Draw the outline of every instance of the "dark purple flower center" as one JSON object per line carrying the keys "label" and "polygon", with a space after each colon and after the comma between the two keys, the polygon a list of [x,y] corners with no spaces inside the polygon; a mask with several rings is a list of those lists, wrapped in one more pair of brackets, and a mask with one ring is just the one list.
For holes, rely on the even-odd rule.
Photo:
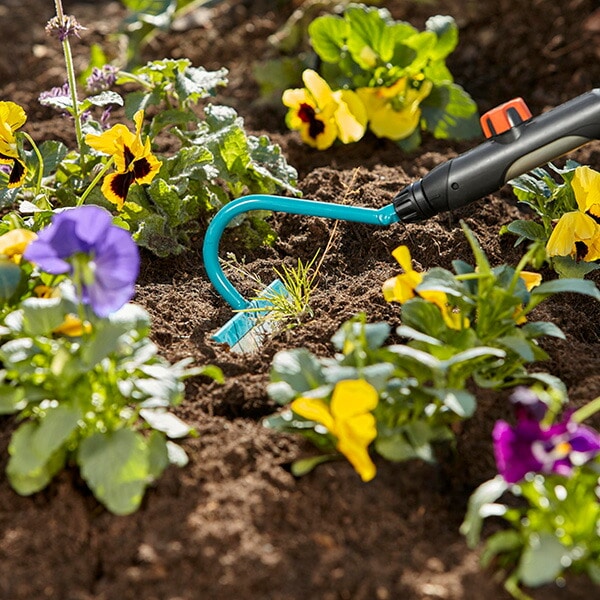
{"label": "dark purple flower center", "polygon": [[316,118],[316,113],[313,107],[303,102],[298,109],[298,115],[302,122],[309,124],[309,136],[315,140],[318,135],[322,134],[325,128],[325,124],[320,120]]}

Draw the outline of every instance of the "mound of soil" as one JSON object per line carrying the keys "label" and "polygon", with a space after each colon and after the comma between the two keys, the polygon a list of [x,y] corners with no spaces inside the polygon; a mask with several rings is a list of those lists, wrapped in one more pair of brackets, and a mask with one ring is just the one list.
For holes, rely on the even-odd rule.
{"label": "mound of soil", "polygon": [[[450,267],[453,259],[473,260],[458,223],[463,218],[477,235],[493,264],[516,263],[522,250],[498,230],[520,214],[510,190],[506,188],[463,209],[421,223],[376,230],[364,225],[274,213],[271,223],[279,237],[275,245],[244,256],[249,269],[268,283],[282,261],[308,260],[331,240],[313,302],[314,316],[301,327],[274,335],[257,354],[238,356],[210,340],[213,332],[233,315],[208,282],[201,259],[201,239],[184,255],[162,260],[145,253],[136,299],[153,317],[153,339],[171,362],[191,355],[197,365],[214,364],[222,368],[227,382],[221,385],[200,377],[190,381],[179,413],[200,435],[183,443],[192,461],[185,469],[170,468],[147,494],[140,512],[127,517],[112,516],[98,504],[74,471],[63,472],[45,491],[23,499],[10,488],[4,474],[14,419],[0,419],[0,597],[9,600],[108,600],[289,599],[352,600],[509,598],[499,581],[479,566],[479,552],[468,549],[458,530],[472,489],[495,473],[490,434],[495,420],[507,414],[505,396],[477,390],[478,412],[458,433],[457,451],[441,458],[437,466],[416,461],[393,464],[378,459],[376,479],[365,485],[346,462],[327,464],[299,480],[289,473],[290,461],[314,451],[305,441],[266,430],[260,420],[277,409],[265,393],[272,356],[280,349],[304,346],[322,357],[332,355],[331,336],[343,322],[361,310],[373,321],[399,322],[398,308],[384,303],[380,284],[398,271],[390,252],[400,244],[408,244],[418,268]],[[307,198],[374,207],[384,206],[405,185],[477,143],[443,142],[426,137],[418,151],[408,156],[391,143],[368,137],[357,144],[317,152],[301,144],[297,135],[286,130],[281,107],[265,106],[251,73],[255,62],[273,54],[267,37],[280,29],[300,1],[227,0],[202,7],[182,30],[159,34],[145,50],[145,58],[188,57],[196,67],[228,68],[230,83],[219,99],[237,108],[251,133],[265,133],[282,147],[289,163],[299,171],[299,186]],[[521,95],[535,115],[593,88],[600,80],[600,17],[595,0],[473,2],[469,0],[407,1],[382,2],[395,17],[422,28],[429,15],[451,14],[460,26],[460,42],[447,64],[457,80],[475,99],[481,111]],[[27,130],[36,140],[59,139],[72,144],[71,124],[36,101],[40,92],[65,82],[59,42],[47,38],[43,28],[54,12],[48,0],[5,0],[0,8],[0,85],[2,99],[20,103],[28,112]],[[588,299],[567,293],[542,305],[534,316],[562,327],[567,339],[542,341],[551,359],[538,367],[563,379],[575,406],[600,395],[600,309]],[[84,69],[92,42],[110,48],[125,13],[118,1],[65,1],[65,11],[87,28],[74,43],[77,69]],[[573,579],[532,592],[534,599],[590,598],[589,582]],[[592,142],[569,157],[600,170],[600,143]],[[223,252],[236,249],[234,242],[224,242]],[[239,291],[251,289],[242,280]]]}

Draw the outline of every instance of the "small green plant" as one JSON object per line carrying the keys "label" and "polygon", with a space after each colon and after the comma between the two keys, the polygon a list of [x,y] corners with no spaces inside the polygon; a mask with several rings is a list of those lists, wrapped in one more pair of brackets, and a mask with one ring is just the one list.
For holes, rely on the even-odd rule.
{"label": "small green plant", "polygon": [[[48,30],[58,35],[63,47],[68,76],[66,85],[41,94],[41,102],[73,117],[78,148],[70,149],[60,142],[47,141],[37,146],[32,138],[18,130],[27,119],[23,109],[12,102],[0,102],[1,144],[7,147],[0,162],[9,165],[9,172],[0,175],[0,202],[4,207],[19,206],[13,217],[33,231],[45,225],[55,209],[88,203],[106,207],[115,214],[115,221],[130,231],[138,244],[161,256],[179,253],[189,246],[191,237],[199,232],[214,211],[233,198],[246,193],[270,193],[282,190],[297,196],[295,170],[288,165],[279,148],[263,136],[246,135],[242,118],[232,108],[208,102],[218,88],[227,85],[226,70],[209,71],[192,65],[188,59],[155,61],[127,72],[111,65],[93,68],[87,80],[85,97],[81,98],[74,71],[69,39],[83,29],[74,18],[63,14],[61,2],[57,0],[57,16],[48,24]],[[250,246],[272,241],[275,235],[265,220],[265,212],[240,220],[244,241]],[[134,122],[133,131],[123,123],[109,125],[113,109],[122,107],[126,117]],[[161,156],[155,149],[157,138],[177,149]],[[114,86],[127,86],[127,92],[122,95],[113,90]],[[147,123],[145,118],[151,110],[154,115]]]}
{"label": "small green plant", "polygon": [[170,463],[184,465],[187,459],[183,449],[171,440],[193,434],[191,428],[169,410],[183,399],[185,378],[201,374],[222,381],[220,369],[213,367],[190,368],[190,359],[171,365],[157,354],[157,347],[149,340],[150,320],[146,311],[130,302],[140,263],[139,252],[129,233],[112,223],[111,214],[98,206],[83,206],[60,211],[39,234],[15,228],[0,236],[2,325],[0,331],[0,414],[17,414],[19,424],[10,441],[7,474],[11,486],[21,495],[29,495],[44,489],[61,469],[76,466],[96,498],[115,514],[128,514],[138,509],[146,489]]}
{"label": "small green plant", "polygon": [[600,267],[600,201],[597,191],[600,185],[600,173],[569,159],[563,169],[550,164],[550,172],[540,167],[510,182],[517,199],[533,211],[538,220],[517,220],[502,228],[501,233],[511,233],[518,236],[515,245],[530,240],[532,262],[538,267],[547,261],[561,277],[581,277]]}
{"label": "small green plant", "polygon": [[522,271],[524,262],[515,269],[505,264],[493,269],[474,235],[463,222],[463,229],[475,255],[476,267],[459,260],[454,263],[456,274],[438,267],[422,274],[414,270],[408,248],[401,246],[393,253],[405,272],[385,282],[383,289],[385,299],[402,304],[402,324],[395,331],[407,343],[384,345],[392,329],[387,323],[368,324],[364,313],[344,324],[332,340],[337,352],[333,358],[318,358],[303,348],[280,352],[273,360],[268,394],[286,409],[264,421],[267,427],[308,436],[325,454],[301,461],[292,468],[298,474],[329,458],[345,455],[365,482],[373,478],[375,470],[369,455],[371,445],[376,453],[394,462],[414,458],[433,461],[435,444],[454,440],[453,423],[471,417],[476,408],[476,397],[468,389],[468,382],[494,389],[536,384],[552,397],[565,399],[564,383],[545,372],[528,373],[527,364],[547,358],[537,340],[543,336],[563,336],[562,331],[549,322],[527,322],[528,313],[548,296],[565,291],[584,293],[600,301],[600,294],[593,282],[576,279],[540,283],[540,278]]}
{"label": "small green plant", "polygon": [[543,336],[565,337],[562,331],[551,322],[528,322],[528,315],[544,300],[557,293],[572,292],[588,295],[600,301],[600,293],[594,282],[577,279],[562,279],[542,282],[539,274],[524,271],[524,267],[529,261],[531,254],[525,255],[516,268],[509,265],[491,266],[477,239],[463,221],[462,227],[475,257],[475,266],[459,260],[453,262],[454,272],[440,268],[434,268],[425,273],[417,273],[412,267],[408,248],[400,247],[394,254],[405,272],[384,283],[384,296],[388,301],[401,303],[402,324],[397,332],[410,340],[410,345],[444,359],[457,352],[463,352],[474,346],[484,345],[502,350],[507,354],[502,361],[490,361],[480,367],[474,375],[477,385],[494,388],[517,385],[522,377],[529,378],[526,368],[527,363],[544,360],[548,357],[537,341]]}
{"label": "small green plant", "polygon": [[600,408],[600,398],[592,401],[577,411],[558,416],[558,411],[545,403],[535,391],[524,388],[515,391],[511,399],[516,409],[516,424],[497,421],[493,432],[494,448],[499,475],[481,485],[471,496],[466,517],[460,529],[472,548],[480,543],[484,520],[491,518],[501,519],[505,526],[486,538],[482,558],[483,565],[504,573],[506,589],[517,599],[526,600],[530,597],[520,587],[533,588],[554,582],[570,573],[586,574],[594,584],[600,584],[600,541],[598,537],[600,522],[600,506],[598,488],[600,436],[596,430],[580,423]]}
{"label": "small green plant", "polygon": [[406,151],[420,146],[421,131],[427,131],[439,138],[466,139],[476,136],[480,132],[476,105],[466,91],[454,81],[444,61],[458,43],[458,29],[452,17],[439,15],[428,19],[425,31],[420,32],[409,23],[394,21],[387,10],[353,4],[345,9],[342,16],[326,15],[316,18],[308,27],[311,45],[321,62],[318,74],[308,69],[303,76],[306,88],[285,90],[282,101],[288,107],[287,122],[290,129],[298,129],[306,143],[320,149],[327,148],[338,138],[345,143],[359,140],[367,127],[377,136],[396,140]]}

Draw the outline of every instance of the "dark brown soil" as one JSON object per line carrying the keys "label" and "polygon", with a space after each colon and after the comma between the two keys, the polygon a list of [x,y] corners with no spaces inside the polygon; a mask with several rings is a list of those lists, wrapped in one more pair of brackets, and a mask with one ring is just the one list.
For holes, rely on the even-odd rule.
{"label": "dark brown soil", "polygon": [[[276,409],[265,393],[272,356],[279,349],[305,346],[320,355],[331,356],[330,337],[345,319],[364,309],[372,319],[398,323],[398,309],[383,302],[380,284],[397,270],[390,251],[403,242],[409,245],[419,268],[448,267],[453,259],[473,261],[457,222],[463,217],[477,234],[494,265],[519,259],[511,239],[498,236],[499,227],[519,214],[508,188],[455,213],[442,215],[424,223],[374,230],[370,226],[275,214],[271,223],[280,236],[275,246],[246,256],[250,270],[270,282],[281,260],[308,259],[333,236],[314,301],[314,319],[297,329],[276,335],[256,355],[236,356],[211,341],[210,335],[233,315],[208,282],[201,261],[200,244],[175,259],[158,259],[145,254],[136,300],[153,315],[153,339],[169,361],[192,356],[197,364],[221,366],[227,379],[223,386],[201,378],[190,381],[179,414],[199,431],[199,437],[184,442],[192,461],[184,469],[170,468],[146,497],[141,511],[129,517],[115,517],[101,508],[73,471],[61,474],[45,491],[25,499],[14,493],[3,475],[13,419],[0,420],[0,598],[8,600],[90,600],[309,599],[396,600],[508,598],[499,580],[478,566],[479,552],[469,550],[458,531],[471,490],[494,473],[490,436],[494,421],[506,413],[504,396],[477,391],[478,411],[459,433],[457,453],[444,456],[436,467],[416,461],[396,465],[377,460],[378,477],[364,485],[346,462],[331,463],[298,480],[289,473],[290,461],[313,451],[304,441],[265,430],[260,420]],[[400,188],[473,144],[426,140],[417,152],[407,157],[392,144],[372,139],[322,152],[312,151],[284,128],[282,109],[263,107],[250,72],[253,62],[268,55],[267,36],[278,30],[298,2],[227,0],[211,8],[203,25],[187,31],[160,35],[147,50],[148,58],[187,57],[197,66],[230,69],[230,84],[221,99],[237,108],[250,131],[269,134],[300,174],[300,187],[308,198],[376,207],[386,205]],[[600,17],[595,0],[477,2],[470,0],[442,0],[423,3],[395,0],[383,3],[395,17],[422,27],[430,14],[453,14],[460,27],[460,43],[448,63],[458,82],[473,95],[482,112],[513,97],[522,95],[535,115],[595,87],[600,81]],[[43,26],[53,15],[53,3],[47,0],[4,0],[0,9],[0,98],[21,103],[29,114],[27,129],[36,139],[70,139],[69,124],[37,103],[38,93],[65,81],[59,43],[46,37]],[[561,326],[568,339],[542,342],[552,359],[539,366],[564,380],[575,405],[600,395],[600,309],[588,299],[564,294],[544,304],[536,316]],[[78,69],[84,68],[89,45],[94,41],[110,47],[110,33],[118,27],[124,11],[118,1],[65,2],[65,9],[88,28],[74,44]],[[539,600],[593,597],[589,582],[569,578],[564,587],[549,586],[532,594]],[[594,141],[570,157],[600,170],[600,143]]]}

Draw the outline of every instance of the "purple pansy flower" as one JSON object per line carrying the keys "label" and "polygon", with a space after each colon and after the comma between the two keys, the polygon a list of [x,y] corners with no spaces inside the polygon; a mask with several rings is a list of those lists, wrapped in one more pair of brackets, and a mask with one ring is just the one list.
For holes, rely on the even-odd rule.
{"label": "purple pansy flower", "polygon": [[129,232],[113,224],[111,214],[103,208],[92,205],[68,209],[54,215],[51,225],[39,232],[37,239],[30,243],[24,254],[25,259],[36,264],[43,270],[52,274],[70,274],[83,302],[89,304],[98,316],[103,317],[119,309],[133,297],[140,264],[139,251]]}
{"label": "purple pansy flower", "polygon": [[494,451],[498,471],[508,483],[518,483],[530,472],[545,473],[554,473],[569,476],[574,466],[587,462],[600,452],[600,435],[594,430],[571,420],[571,415],[567,415],[561,422],[545,427],[527,411],[518,411],[517,416],[517,423],[513,426],[504,421],[498,421],[495,425],[493,432]]}

